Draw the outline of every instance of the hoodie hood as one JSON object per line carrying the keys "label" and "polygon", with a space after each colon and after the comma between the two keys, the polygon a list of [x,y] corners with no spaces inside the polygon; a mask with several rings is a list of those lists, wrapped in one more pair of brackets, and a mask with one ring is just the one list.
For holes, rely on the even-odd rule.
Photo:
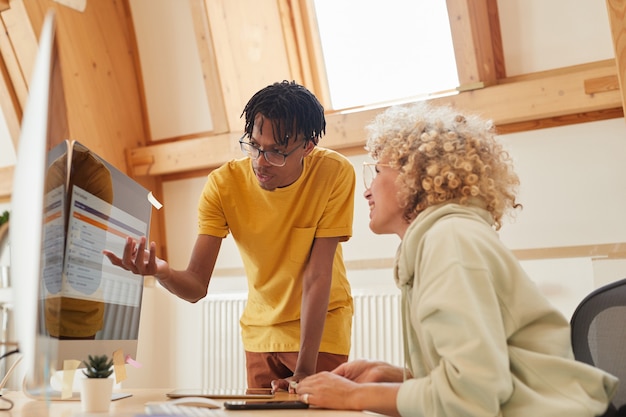
{"label": "hoodie hood", "polygon": [[396,256],[394,272],[394,278],[397,286],[401,289],[405,288],[408,289],[413,287],[413,282],[415,278],[415,266],[416,253],[419,260],[423,246],[424,238],[428,232],[438,221],[449,216],[462,217],[486,223],[488,226],[493,227],[495,223],[490,213],[485,209],[477,205],[461,205],[457,203],[447,203],[430,207],[419,214],[407,229],[403,239],[399,246]]}

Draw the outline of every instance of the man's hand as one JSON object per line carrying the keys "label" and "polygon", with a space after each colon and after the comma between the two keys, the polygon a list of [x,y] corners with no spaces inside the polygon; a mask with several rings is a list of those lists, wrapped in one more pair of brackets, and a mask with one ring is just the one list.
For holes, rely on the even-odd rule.
{"label": "man's hand", "polygon": [[303,375],[298,376],[294,375],[288,378],[275,380],[271,381],[272,392],[274,393],[278,391],[287,391],[291,394],[295,394],[298,382],[300,380],[307,376]]}
{"label": "man's hand", "polygon": [[159,272],[158,267],[165,262],[156,257],[156,246],[155,242],[151,242],[148,250],[146,247],[146,237],[141,237],[138,242],[131,237],[127,237],[123,251],[122,258],[120,258],[110,251],[104,249],[103,254],[109,259],[112,264],[139,275],[155,275]]}

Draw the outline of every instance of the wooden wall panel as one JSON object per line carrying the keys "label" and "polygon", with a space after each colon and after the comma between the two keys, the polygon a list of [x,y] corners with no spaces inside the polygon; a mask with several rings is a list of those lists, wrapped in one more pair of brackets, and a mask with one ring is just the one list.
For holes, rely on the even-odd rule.
{"label": "wooden wall panel", "polygon": [[[585,84],[591,84],[590,80],[599,80],[615,76],[616,68],[612,60],[608,60],[517,78],[512,81],[450,96],[430,99],[433,103],[451,105],[459,108],[486,115],[494,121],[498,127],[517,126],[517,130],[502,130],[508,132],[534,129],[549,126],[555,126],[621,116],[621,101],[619,89],[614,87],[588,94],[585,90]],[[133,149],[128,154],[135,175],[167,175],[202,169],[212,169],[241,154],[236,144],[236,134],[219,135]],[[321,146],[352,153],[365,153],[365,127],[383,108],[372,108],[353,112],[336,112],[327,114],[326,136],[322,140]]]}
{"label": "wooden wall panel", "polygon": [[626,2],[622,0],[606,0],[607,8],[615,52],[615,54],[619,83],[621,89],[622,101],[622,106],[626,106],[626,21]]}
{"label": "wooden wall panel", "polygon": [[225,107],[231,131],[241,131],[244,124],[240,117],[245,104],[256,91],[274,82],[293,78],[291,71],[282,30],[281,18],[276,0],[233,1],[223,0],[205,0],[211,32],[213,36],[215,56],[223,91]]}
{"label": "wooden wall panel", "polygon": [[[2,26],[2,32],[0,35],[0,51],[8,75],[12,84],[12,89],[19,103],[15,111],[20,114],[26,102],[28,94],[28,85],[33,68],[37,50],[37,39],[31,25],[23,23],[28,21],[28,16],[22,0],[12,0],[10,3],[11,7],[1,12]],[[15,143],[18,138],[14,138]]]}
{"label": "wooden wall panel", "polygon": [[89,1],[84,14],[50,0],[31,0],[24,3],[38,37],[43,17],[48,9],[54,9],[57,16],[57,37],[59,45],[71,138],[82,142],[122,171],[127,172],[124,149],[146,145],[144,115],[135,62],[135,43],[130,16],[126,2]]}
{"label": "wooden wall panel", "polygon": [[[498,74],[496,67],[496,57],[494,53],[494,45],[500,45],[499,39],[492,39],[491,25],[496,22],[491,20],[489,12],[489,6],[494,7],[494,3],[487,0],[447,0],[447,6],[460,86],[460,90],[479,88],[496,83]],[[499,36],[499,25],[493,32]]]}
{"label": "wooden wall panel", "polygon": [[[126,1],[89,1],[84,12],[80,12],[50,0],[29,0],[23,2],[30,22],[19,22],[20,26],[30,24],[38,39],[44,17],[48,10],[54,9],[56,16],[57,39],[59,47],[69,127],[69,139],[78,140],[123,172],[129,172],[126,160],[126,150],[147,145],[145,111],[141,93],[135,37],[129,7]],[[136,178],[146,188],[152,191],[158,199],[162,199],[158,181],[150,177]],[[161,221],[157,213],[152,224],[151,235],[156,241],[161,240]]]}
{"label": "wooden wall panel", "polygon": [[189,0],[189,4],[192,12],[194,28],[204,82],[204,86],[209,103],[214,133],[223,133],[229,131],[228,120],[224,103],[224,97],[216,61],[213,36],[212,36],[208,21],[207,11],[203,0]]}

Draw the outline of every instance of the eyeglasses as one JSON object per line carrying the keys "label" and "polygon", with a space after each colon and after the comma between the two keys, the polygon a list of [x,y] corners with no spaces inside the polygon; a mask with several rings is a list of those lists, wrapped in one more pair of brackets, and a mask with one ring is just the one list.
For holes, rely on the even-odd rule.
{"label": "eyeglasses", "polygon": [[286,158],[300,148],[300,146],[296,147],[291,151],[285,154],[277,151],[265,151],[256,146],[249,142],[244,141],[244,139],[248,134],[244,134],[239,141],[242,152],[247,156],[251,158],[256,160],[262,154],[266,161],[270,164],[274,166],[281,167],[286,164]]}
{"label": "eyeglasses", "polygon": [[387,167],[391,167],[391,164],[385,164],[373,162],[363,162],[363,181],[366,189],[370,189],[373,181],[379,173],[378,168],[382,166]]}

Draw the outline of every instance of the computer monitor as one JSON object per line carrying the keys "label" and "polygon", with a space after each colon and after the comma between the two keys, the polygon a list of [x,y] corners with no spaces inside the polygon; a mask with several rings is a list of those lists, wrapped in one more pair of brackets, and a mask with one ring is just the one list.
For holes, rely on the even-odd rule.
{"label": "computer monitor", "polygon": [[[90,355],[112,355],[116,351],[132,357],[136,356],[143,284],[143,278],[112,265],[102,253],[104,248],[120,254],[127,236],[148,236],[152,206],[148,199],[150,192],[80,143],[67,140],[68,128],[59,57],[56,43],[54,14],[50,12],[44,20],[18,147],[11,203],[10,244],[10,258],[14,287],[16,333],[22,357],[22,368],[25,374],[24,389],[28,396],[43,399],[70,399],[62,394],[59,384],[66,360],[83,361]],[[71,399],[80,398],[76,391]]]}

